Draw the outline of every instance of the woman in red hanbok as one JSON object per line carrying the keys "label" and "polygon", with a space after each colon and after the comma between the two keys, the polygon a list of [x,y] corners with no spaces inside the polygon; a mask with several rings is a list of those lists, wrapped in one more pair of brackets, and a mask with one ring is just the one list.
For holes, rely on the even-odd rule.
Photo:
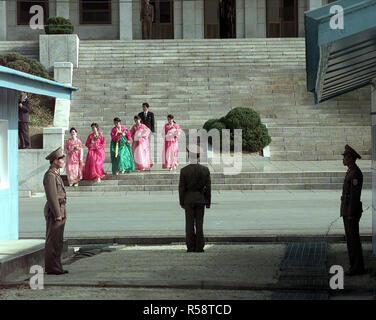
{"label": "woman in red hanbok", "polygon": [[134,160],[136,170],[143,170],[151,168],[153,164],[152,165],[150,154],[150,147],[148,137],[150,135],[151,131],[147,126],[141,123],[141,119],[138,115],[134,117],[135,124],[131,130],[131,136],[133,141],[132,144],[132,152]]}
{"label": "woman in red hanbok", "polygon": [[176,124],[174,120],[174,116],[170,114],[167,117],[168,123],[165,125],[163,133],[164,141],[164,148],[162,156],[162,168],[172,170],[177,168],[178,164],[178,138],[181,131],[180,127]]}
{"label": "woman in red hanbok", "polygon": [[78,182],[83,179],[83,146],[81,141],[77,137],[77,131],[74,127],[70,129],[71,138],[65,141],[64,149],[66,156],[66,166],[65,168],[68,180],[69,186],[78,186]]}
{"label": "woman in red hanbok", "polygon": [[98,183],[100,183],[102,178],[106,175],[103,168],[104,163],[105,159],[105,146],[106,142],[104,137],[102,133],[98,131],[100,126],[94,122],[91,126],[93,133],[89,135],[85,144],[88,149],[88,152],[85,165],[84,174],[84,180],[97,180]]}

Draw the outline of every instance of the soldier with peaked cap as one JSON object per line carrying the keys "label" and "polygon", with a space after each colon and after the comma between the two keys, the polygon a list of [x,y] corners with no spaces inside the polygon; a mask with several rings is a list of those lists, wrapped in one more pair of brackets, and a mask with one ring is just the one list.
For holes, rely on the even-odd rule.
{"label": "soldier with peaked cap", "polygon": [[348,169],[344,180],[342,193],[340,214],[343,218],[347,244],[348,253],[350,262],[350,269],[345,274],[349,276],[364,274],[365,273],[362,249],[359,232],[359,222],[363,211],[362,206],[362,202],[360,201],[363,182],[363,175],[360,169],[355,163],[357,159],[361,159],[361,156],[352,148],[348,145],[346,145],[343,155],[343,164],[348,167]]}
{"label": "soldier with peaked cap", "polygon": [[185,209],[186,223],[186,238],[187,252],[204,252],[205,241],[204,243],[203,223],[205,207],[210,209],[211,201],[211,185],[210,172],[208,168],[198,163],[201,151],[199,146],[190,144],[190,145],[187,149],[189,156],[190,164],[180,170],[179,193],[179,199],[181,207]]}
{"label": "soldier with peaked cap", "polygon": [[152,39],[152,25],[154,18],[154,9],[153,5],[151,5],[149,0],[143,0],[143,2],[141,6],[140,15],[140,19],[142,26],[142,39]]}
{"label": "soldier with peaked cap", "polygon": [[61,262],[61,256],[63,248],[63,236],[66,219],[66,194],[62,178],[60,176],[59,169],[63,168],[64,164],[64,157],[61,146],[46,157],[46,160],[50,160],[50,167],[44,176],[43,183],[47,201],[44,208],[44,213],[46,221],[45,263],[45,271],[49,274],[53,274],[58,275],[68,273],[65,269],[64,271]]}

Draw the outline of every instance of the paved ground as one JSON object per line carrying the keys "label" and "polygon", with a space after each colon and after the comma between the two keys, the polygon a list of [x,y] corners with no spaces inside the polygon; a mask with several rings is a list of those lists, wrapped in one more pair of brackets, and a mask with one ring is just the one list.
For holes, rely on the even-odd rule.
{"label": "paved ground", "polygon": [[49,287],[39,291],[36,291],[26,288],[22,290],[18,289],[0,289],[0,300],[218,300],[263,300],[270,299],[272,292],[266,291],[246,291],[224,290],[179,289],[156,289],[134,288],[81,288],[69,287]]}
{"label": "paved ground", "polygon": [[[97,254],[91,257],[64,260],[64,268],[70,270],[69,274],[59,276],[45,275],[44,281],[45,285],[44,290],[32,290],[27,286],[28,282],[17,288],[0,288],[0,300],[88,300],[103,299],[142,300],[179,299],[198,300],[204,299],[215,300],[220,299],[239,300],[245,299],[256,300],[269,300],[277,289],[281,263],[286,248],[286,244],[210,244],[205,247],[205,253],[187,253],[183,244],[152,246],[118,246],[115,251],[103,252],[97,249]],[[371,243],[363,243],[364,256],[368,274],[354,277],[345,277],[345,289],[350,291],[330,291],[331,299],[338,300],[373,299],[376,286],[376,260],[371,254]],[[345,243],[329,244],[327,267],[338,264],[348,269],[348,259]],[[25,276],[7,280],[25,280]]]}
{"label": "paved ground", "polygon": [[[212,208],[206,211],[204,224],[205,234],[209,236],[214,235],[290,235],[294,234],[303,235],[312,234],[316,235],[335,234],[344,234],[342,221],[339,216],[340,191],[302,191],[214,191],[212,197]],[[94,198],[93,197],[69,198],[67,206],[68,214],[65,237],[95,237],[176,235],[184,236],[185,221],[184,212],[179,206],[177,192],[128,192],[126,196]],[[20,213],[20,237],[45,237],[45,224],[43,215],[44,197],[20,199],[19,203]],[[370,206],[372,195],[370,190],[365,190],[362,194],[364,213],[360,224],[361,234],[372,234],[371,210]]]}
{"label": "paved ground", "polygon": [[[333,296],[333,299],[345,298],[351,296],[353,297],[357,295],[361,297],[369,297],[372,290],[376,296],[376,257],[372,256],[372,244],[369,242],[363,242],[362,246],[363,250],[364,260],[365,266],[368,272],[366,275],[350,277],[345,277],[344,288],[346,289],[350,287],[357,288],[356,292],[348,293],[344,295],[338,292],[332,292]],[[344,270],[348,270],[349,266],[349,262],[348,258],[347,247],[345,243],[338,243],[334,244],[330,244],[328,247],[328,267],[335,265],[339,265],[343,266]]]}
{"label": "paved ground", "polygon": [[[45,275],[45,289],[41,290],[19,289],[12,289],[0,290],[0,299],[150,299],[270,299],[272,292],[263,290],[239,290],[239,285],[251,287],[255,285],[267,287],[277,283],[279,274],[279,265],[284,254],[285,244],[265,244],[207,245],[204,253],[187,253],[184,245],[177,244],[166,246],[129,246],[113,252],[103,252],[91,257],[80,259],[64,266],[71,273],[61,276]],[[176,288],[126,288],[130,285],[152,286],[161,285]],[[214,290],[213,287],[224,286],[230,290]],[[111,288],[100,288],[107,283]]]}

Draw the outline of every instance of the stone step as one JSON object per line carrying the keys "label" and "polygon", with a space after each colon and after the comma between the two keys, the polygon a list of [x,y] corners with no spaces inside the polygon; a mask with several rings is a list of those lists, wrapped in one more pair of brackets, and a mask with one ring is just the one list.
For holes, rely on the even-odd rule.
{"label": "stone step", "polygon": [[26,57],[31,58],[38,60],[39,60],[39,45],[38,41],[0,41],[0,55],[1,55],[14,52],[18,53]]}
{"label": "stone step", "polygon": [[83,136],[90,133],[89,123],[97,121],[106,133],[111,129],[113,116],[119,115],[127,126],[133,123],[132,116],[139,112],[141,102],[148,100],[157,119],[163,120],[168,113],[173,113],[182,129],[201,127],[208,118],[218,118],[225,115],[233,106],[250,106],[259,112],[263,122],[267,124],[273,141],[270,147],[272,158],[294,157],[299,160],[329,158],[342,159],[340,155],[345,142],[351,142],[358,147],[353,138],[356,131],[359,143],[359,148],[366,153],[370,145],[370,115],[370,94],[365,90],[358,90],[319,105],[314,105],[313,96],[306,91],[305,39],[233,39],[228,41],[216,40],[128,41],[81,41],[80,46],[80,68],[74,72],[74,85],[82,88],[72,96],[71,123],[78,127]]}
{"label": "stone step", "polygon": [[[322,189],[341,189],[345,173],[343,172],[301,172],[281,173],[277,172],[263,173],[244,172],[235,176],[228,176],[221,173],[211,173],[212,190],[287,190]],[[142,172],[144,173],[134,173],[116,176],[109,174],[105,177],[101,184],[90,181],[81,181],[79,187],[67,187],[68,193],[90,192],[95,193],[102,192],[106,194],[113,192],[140,191],[177,191],[179,179],[179,173],[170,172],[160,173]],[[371,188],[371,172],[363,170],[364,181],[363,185],[365,189]],[[62,176],[66,184],[66,176]]]}

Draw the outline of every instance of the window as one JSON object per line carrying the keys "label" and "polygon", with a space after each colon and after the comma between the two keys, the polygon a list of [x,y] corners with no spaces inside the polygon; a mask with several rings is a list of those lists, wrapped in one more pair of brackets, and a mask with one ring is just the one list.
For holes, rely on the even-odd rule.
{"label": "window", "polygon": [[17,3],[17,24],[20,25],[29,25],[31,17],[35,15],[30,13],[30,8],[35,5],[41,6],[43,8],[44,16],[44,22],[48,19],[49,15],[48,10],[49,5],[48,4],[48,0],[18,0]]}
{"label": "window", "polygon": [[6,120],[0,120],[0,190],[9,188],[9,177],[8,156],[8,121]]}
{"label": "window", "polygon": [[111,24],[111,0],[80,0],[80,24]]}

